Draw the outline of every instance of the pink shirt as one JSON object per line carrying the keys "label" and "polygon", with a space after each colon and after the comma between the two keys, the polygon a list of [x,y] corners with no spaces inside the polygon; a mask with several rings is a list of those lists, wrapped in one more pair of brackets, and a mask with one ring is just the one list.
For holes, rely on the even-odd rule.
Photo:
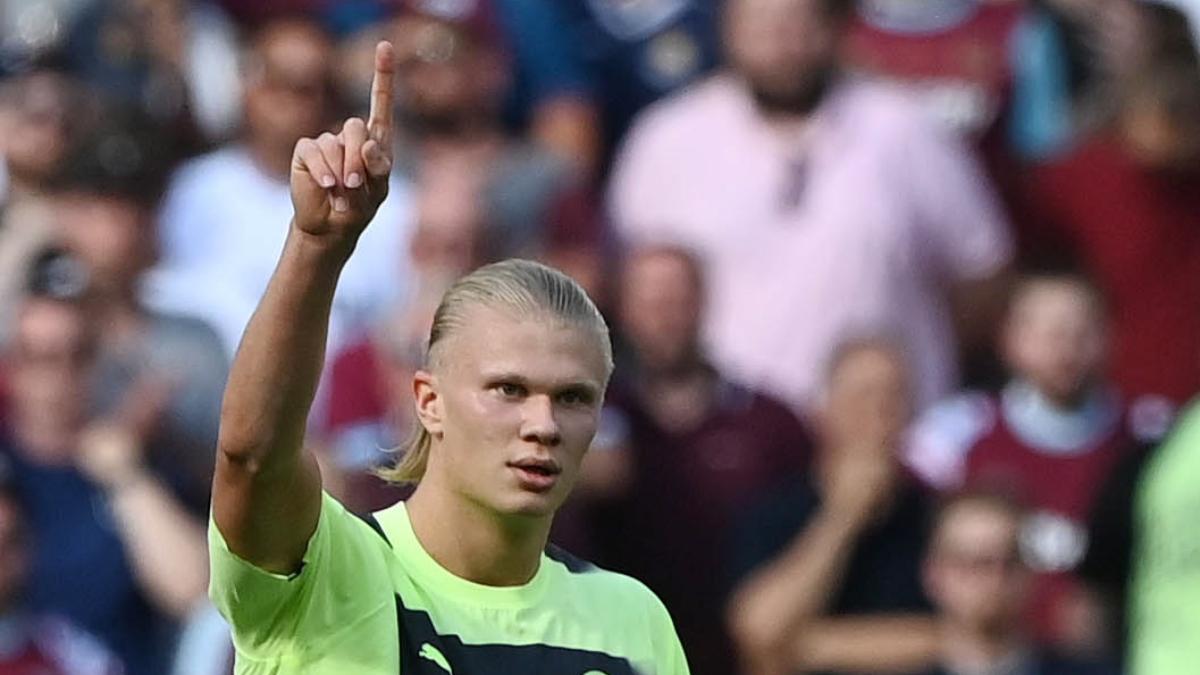
{"label": "pink shirt", "polygon": [[955,281],[988,277],[1009,261],[1012,247],[1005,217],[981,169],[960,142],[935,129],[908,98],[885,85],[862,82],[843,83],[827,99],[802,134],[785,134],[762,118],[740,81],[731,75],[718,75],[651,108],[636,124],[619,158],[612,185],[611,204],[618,228],[627,243],[669,242],[690,247],[702,257],[708,277],[707,343],[717,364],[736,379],[766,389],[803,410],[810,410],[821,392],[828,356],[846,338],[881,335],[894,338],[908,351],[920,405],[934,401],[956,385],[956,345],[948,308],[948,292]]}

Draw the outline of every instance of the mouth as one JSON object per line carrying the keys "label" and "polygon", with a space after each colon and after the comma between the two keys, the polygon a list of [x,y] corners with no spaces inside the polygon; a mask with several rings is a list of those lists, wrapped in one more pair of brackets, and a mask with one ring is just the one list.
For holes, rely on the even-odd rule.
{"label": "mouth", "polygon": [[508,467],[516,474],[519,484],[523,489],[539,493],[549,492],[557,482],[558,477],[561,473],[561,468],[554,460],[529,458],[508,463]]}

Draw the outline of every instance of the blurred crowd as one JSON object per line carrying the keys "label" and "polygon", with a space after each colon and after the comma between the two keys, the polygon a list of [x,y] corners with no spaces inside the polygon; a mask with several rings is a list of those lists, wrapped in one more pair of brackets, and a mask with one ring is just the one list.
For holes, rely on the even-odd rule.
{"label": "blurred crowd", "polygon": [[696,675],[823,673],[986,675],[1186,675],[1200,663],[1200,460],[1200,343],[1200,6],[1193,0],[196,0],[4,0],[0,11],[0,674],[217,675],[231,671],[230,634],[206,599],[205,527],[222,389],[232,355],[283,246],[291,211],[287,180],[294,143],[366,108],[375,41],[387,37],[397,45],[400,135],[390,195],[343,274],[334,302],[326,369],[308,434],[329,491],[359,512],[383,508],[406,494],[376,477],[412,430],[411,374],[420,366],[433,310],[451,281],[482,263],[513,256],[541,259],[573,275],[600,304],[614,330],[619,364],[579,483],[552,536],[572,552],[645,581],[669,606]]}

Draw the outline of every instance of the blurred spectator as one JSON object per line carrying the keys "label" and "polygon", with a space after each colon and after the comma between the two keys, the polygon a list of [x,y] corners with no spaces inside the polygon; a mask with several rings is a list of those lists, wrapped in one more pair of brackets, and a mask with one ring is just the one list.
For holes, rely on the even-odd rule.
{"label": "blurred spectator", "polygon": [[224,384],[229,365],[221,340],[209,326],[194,318],[162,313],[146,308],[139,299],[140,280],[153,263],[157,247],[154,219],[167,162],[154,127],[141,116],[116,108],[72,152],[55,200],[60,235],[67,250],[83,263],[88,277],[87,312],[101,329],[98,335],[96,373],[92,390],[94,412],[109,415],[137,382],[151,373],[168,378],[171,391],[161,428],[150,441],[157,462],[170,469],[172,484],[198,514],[206,515]]}
{"label": "blurred spectator", "polygon": [[894,334],[913,363],[919,405],[935,400],[956,382],[956,342],[951,317],[960,319],[965,342],[971,343],[990,330],[1002,271],[1010,255],[1007,226],[983,174],[962,145],[938,130],[902,97],[880,86],[841,77],[836,60],[850,21],[848,6],[834,0],[731,0],[726,34],[733,68],[651,108],[633,129],[616,169],[612,194],[613,215],[626,241],[674,242],[696,249],[705,265],[712,308],[704,329],[716,364],[734,377],[778,395],[798,410],[812,411],[822,380],[822,369],[836,345],[855,332]]}
{"label": "blurred spectator", "polygon": [[399,447],[413,428],[412,376],[424,365],[425,347],[435,312],[443,294],[455,280],[479,264],[480,236],[477,219],[454,217],[463,210],[473,211],[475,207],[453,195],[424,191],[418,203],[419,221],[410,243],[409,258],[414,291],[370,333],[333,356],[328,375],[329,406],[323,419],[315,425],[320,445],[327,490],[354,512],[367,513],[386,508],[408,493],[374,476],[373,471],[396,461],[390,450]]}
{"label": "blurred spectator", "polygon": [[0,488],[0,672],[11,675],[119,675],[124,672],[121,663],[93,638],[65,620],[29,612],[25,607],[24,595],[33,556],[33,546],[23,510],[11,488],[6,485]]}
{"label": "blurred spectator", "polygon": [[[779,401],[730,381],[709,364],[700,346],[703,286],[700,264],[681,249],[657,247],[631,251],[621,276],[620,324],[631,345],[634,365],[621,373],[609,392],[606,415],[622,420],[627,450],[593,447],[587,461],[593,476],[600,472],[617,477],[624,503],[611,544],[619,547],[611,564],[647,583],[668,606],[696,675],[718,675],[734,670],[734,654],[722,618],[732,581],[725,560],[741,516],[760,495],[796,481],[806,469],[811,449],[808,435],[795,415]],[[622,454],[631,454],[632,467],[622,466]]]}
{"label": "blurred spectator", "polygon": [[0,345],[7,340],[14,324],[14,312],[28,274],[31,260],[54,239],[53,215],[49,199],[50,186],[61,168],[83,113],[77,85],[60,72],[46,69],[38,69],[0,82],[0,233]]}
{"label": "blurred spectator", "polygon": [[587,80],[565,28],[559,0],[329,0],[222,0],[223,4],[244,21],[256,23],[286,15],[302,14],[321,18],[327,26],[342,34],[350,34],[348,54],[359,54],[364,67],[355,69],[362,79],[346,83],[355,97],[369,90],[370,56],[380,35],[378,21],[397,11],[414,11],[452,18],[458,14],[488,13],[497,38],[501,41],[513,69],[504,93],[506,125],[524,134],[586,172],[596,165],[600,142],[597,115]]}
{"label": "blurred spectator", "polygon": [[1126,670],[1132,675],[1180,675],[1193,671],[1200,654],[1195,636],[1200,628],[1200,599],[1196,594],[1196,580],[1200,574],[1193,551],[1198,547],[1195,523],[1197,486],[1200,476],[1200,406],[1192,404],[1163,444],[1126,457],[1105,486],[1091,519],[1089,551],[1080,572],[1112,609],[1111,627],[1117,639],[1127,639]]}
{"label": "blurred spectator", "polygon": [[20,309],[11,354],[11,422],[1,450],[12,466],[14,487],[28,510],[31,533],[36,543],[28,594],[30,609],[62,615],[95,634],[123,659],[131,675],[157,675],[165,671],[173,641],[173,620],[183,617],[204,598],[207,579],[205,543],[201,521],[188,514],[149,465],[143,442],[160,420],[167,393],[162,381],[147,376],[132,387],[116,411],[108,418],[88,418],[87,409],[88,382],[96,350],[96,333],[80,302],[87,285],[82,268],[66,257],[48,255],[36,269],[30,296]]}
{"label": "blurred spectator", "polygon": [[1104,637],[1097,610],[1082,596],[1074,572],[1087,550],[1086,523],[1102,483],[1136,442],[1159,438],[1169,427],[1169,416],[1144,407],[1129,409],[1117,390],[1104,378],[1108,320],[1096,290],[1080,277],[1065,275],[1028,276],[1017,285],[1003,333],[1002,350],[1012,378],[999,395],[965,394],[932,407],[915,426],[908,446],[908,461],[922,477],[942,490],[979,486],[1012,492],[1032,509],[1022,542],[1033,573],[1029,622],[1031,636],[1044,643],[1076,649],[1096,648]]}
{"label": "blurred spectator", "polygon": [[931,544],[924,566],[924,583],[938,611],[939,663],[927,675],[1115,675],[1115,669],[1057,654],[1031,641],[1024,624],[1030,579],[1021,555],[1023,512],[1015,502],[983,492],[958,494],[942,506],[931,533]]}
{"label": "blurred spectator", "polygon": [[864,0],[856,3],[856,20],[848,42],[851,62],[854,66],[894,81],[910,90],[937,121],[974,139],[982,138],[999,119],[1012,92],[1014,73],[1012,59],[1016,34],[1026,7],[1022,2],[990,3],[973,0],[937,0],[916,4]]}
{"label": "blurred spectator", "polygon": [[738,530],[741,539],[732,549],[737,572],[743,577],[729,607],[729,621],[740,648],[745,674],[764,675],[804,672],[908,672],[931,664],[936,644],[934,627],[920,583],[920,565],[929,517],[925,496],[901,469],[898,455],[900,436],[913,411],[908,374],[898,351],[887,343],[866,341],[846,343],[830,364],[827,404],[821,414],[814,471],[790,488],[764,497],[748,514]]}
{"label": "blurred spectator", "polygon": [[[246,125],[242,141],[183,165],[168,188],[159,223],[163,251],[159,266],[151,279],[150,304],[164,310],[200,316],[216,328],[232,354],[274,268],[288,231],[291,208],[288,180],[294,144],[303,136],[317,136],[327,126],[333,105],[330,77],[332,46],[319,26],[299,19],[283,19],[266,25],[254,36],[244,59]],[[400,261],[408,213],[408,193],[402,182],[394,179],[389,198],[359,243],[358,253],[345,269],[334,303],[330,342],[332,350],[402,294],[405,279]]]}
{"label": "blurred spectator", "polygon": [[1036,171],[1032,184],[1041,215],[1039,228],[1028,232],[1028,249],[1073,257],[1096,281],[1111,303],[1113,342],[1112,377],[1121,390],[1134,400],[1181,405],[1200,390],[1200,69],[1194,63],[1164,64],[1146,73],[1123,95],[1116,124],[1082,144],[1070,156]]}
{"label": "blurred spectator", "polygon": [[1080,126],[1086,132],[1106,122],[1117,112],[1124,90],[1162,62],[1195,58],[1193,31],[1185,9],[1191,0],[1159,2],[1155,0],[1048,0],[1044,4],[1054,20],[1056,27],[1068,44],[1071,69],[1066,85],[1067,94],[1071,97]]}
{"label": "blurred spectator", "polygon": [[159,150],[177,156],[201,149],[206,141],[227,139],[234,131],[239,115],[237,45],[234,28],[220,8],[203,0],[93,0],[76,18],[64,50],[77,75],[109,96],[139,108],[172,133],[164,139],[170,145]]}
{"label": "blurred spectator", "polygon": [[400,109],[405,134],[396,153],[398,171],[416,186],[420,215],[445,221],[460,220],[459,224],[439,223],[442,227],[481,229],[481,253],[487,261],[514,256],[552,258],[558,248],[597,247],[596,218],[585,210],[577,214],[570,209],[572,201],[581,199],[581,186],[576,170],[561,158],[533,144],[507,135],[500,116],[503,97],[512,76],[512,60],[487,4],[467,3],[458,14],[435,10],[436,3],[414,2],[395,22],[395,37],[399,52]]}
{"label": "blurred spectator", "polygon": [[615,149],[638,112],[658,99],[695,81],[715,68],[720,61],[719,22],[723,0],[651,0],[639,2],[622,2],[586,0],[559,0],[567,32],[587,71],[600,107],[604,142],[603,166],[607,166]]}

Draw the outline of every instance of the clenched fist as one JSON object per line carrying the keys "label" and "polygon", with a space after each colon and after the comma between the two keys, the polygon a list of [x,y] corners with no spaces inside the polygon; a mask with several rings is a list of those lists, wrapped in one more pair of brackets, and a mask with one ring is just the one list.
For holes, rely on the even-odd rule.
{"label": "clenched fist", "polygon": [[392,160],[395,55],[393,46],[385,41],[377,45],[369,117],[366,122],[358,118],[346,119],[339,134],[325,133],[315,139],[306,138],[298,141],[293,154],[290,177],[291,194],[295,212],[294,226],[302,232],[336,243],[355,242],[375,214],[387,194]]}

